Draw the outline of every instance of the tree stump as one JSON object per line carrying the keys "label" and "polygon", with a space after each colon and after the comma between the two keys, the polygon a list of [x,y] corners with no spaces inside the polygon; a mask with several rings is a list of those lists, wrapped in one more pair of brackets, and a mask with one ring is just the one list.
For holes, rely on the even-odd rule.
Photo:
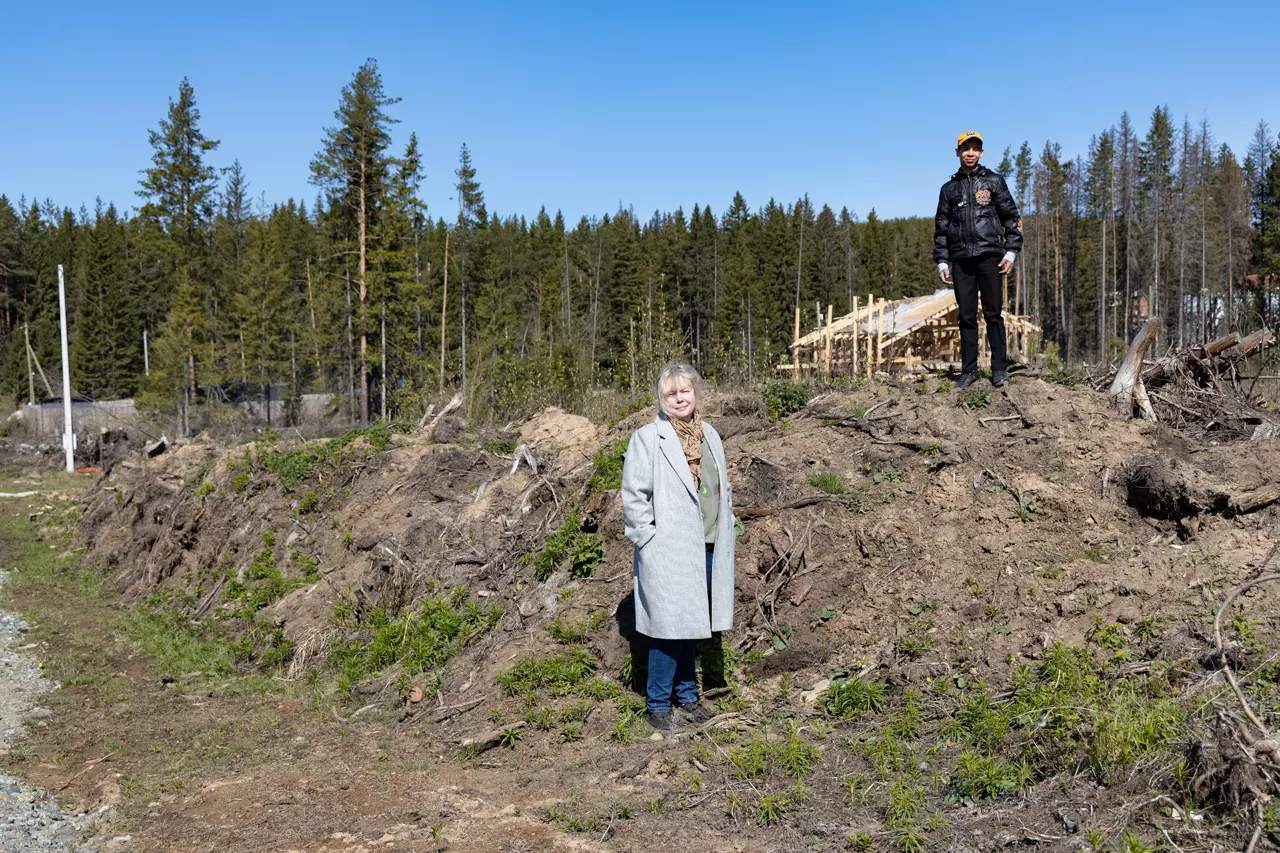
{"label": "tree stump", "polygon": [[1142,385],[1142,365],[1147,351],[1158,335],[1163,325],[1161,318],[1155,317],[1149,319],[1133,340],[1108,392],[1114,406],[1132,418],[1136,403],[1144,419],[1155,421],[1156,417],[1145,389]]}

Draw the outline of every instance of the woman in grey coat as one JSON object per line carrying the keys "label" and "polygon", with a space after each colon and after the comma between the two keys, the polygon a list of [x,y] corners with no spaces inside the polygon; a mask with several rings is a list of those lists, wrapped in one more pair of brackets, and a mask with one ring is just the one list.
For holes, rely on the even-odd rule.
{"label": "woman in grey coat", "polygon": [[689,722],[702,723],[711,716],[699,703],[694,660],[699,641],[732,627],[734,596],[734,525],[731,488],[727,480],[723,446],[717,431],[698,414],[696,385],[700,377],[691,365],[675,362],[662,369],[656,389],[660,412],[654,421],[633,433],[625,455],[622,488],[625,534],[634,546],[634,593],[637,630],[651,639],[648,663],[647,704],[649,725],[666,730],[674,725],[672,696]]}

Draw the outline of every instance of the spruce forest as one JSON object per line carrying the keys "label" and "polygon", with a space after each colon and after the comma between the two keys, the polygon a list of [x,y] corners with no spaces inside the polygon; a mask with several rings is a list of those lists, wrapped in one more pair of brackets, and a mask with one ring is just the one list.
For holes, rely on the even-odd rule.
{"label": "spruce forest", "polygon": [[[463,391],[474,419],[511,419],[553,403],[575,410],[596,389],[643,392],[658,365],[676,355],[689,357],[715,382],[733,385],[767,380],[786,361],[796,304],[807,332],[830,303],[839,317],[857,297],[896,298],[933,292],[939,285],[931,260],[933,213],[902,219],[879,219],[869,198],[843,204],[734,198],[643,214],[624,208],[569,222],[558,212],[498,213],[485,207],[482,164],[462,145],[450,179],[457,209],[428,211],[419,198],[425,172],[416,135],[392,149],[397,101],[370,59],[337,96],[337,108],[309,166],[315,198],[272,201],[254,197],[251,178],[217,140],[217,116],[201,117],[194,88],[184,79],[149,137],[153,152],[133,199],[100,200],[92,211],[0,195],[0,278],[4,392],[27,395],[26,338],[46,369],[59,363],[57,264],[65,265],[75,390],[97,399],[136,396],[140,404],[186,417],[196,404],[239,401],[277,385],[285,396],[326,392],[353,422],[416,416],[442,392]],[[1156,107],[1143,128],[1127,113],[1095,135],[1087,151],[1069,154],[1053,142],[987,152],[985,164],[1008,176],[1023,215],[1026,244],[1010,282],[1010,310],[1031,316],[1043,327],[1042,345],[1075,367],[1116,358],[1144,311],[1165,318],[1166,344],[1179,347],[1226,332],[1275,325],[1280,267],[1280,139],[1261,121],[1242,158],[1204,122],[1177,121],[1167,107]],[[144,367],[143,331],[149,338],[149,375]]]}

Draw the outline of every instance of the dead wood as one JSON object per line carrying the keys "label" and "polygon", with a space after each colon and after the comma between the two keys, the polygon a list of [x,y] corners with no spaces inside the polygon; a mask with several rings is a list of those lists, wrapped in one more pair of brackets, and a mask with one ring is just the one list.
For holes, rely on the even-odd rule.
{"label": "dead wood", "polygon": [[774,506],[752,507],[738,507],[734,509],[734,514],[740,518],[758,518],[770,516],[784,510],[802,508],[821,503],[842,502],[842,496],[819,493],[805,496],[784,504]]}
{"label": "dead wood", "polygon": [[420,423],[420,428],[425,428],[426,432],[433,433],[436,427],[444,417],[460,407],[463,402],[463,396],[461,392],[457,392],[446,406],[427,423],[425,418],[430,414],[430,410],[425,414],[423,419],[424,423]]}
{"label": "dead wood", "polygon": [[1276,439],[1280,438],[1280,422],[1268,421],[1265,420],[1256,426],[1250,437],[1250,441],[1255,441]]}
{"label": "dead wood", "polygon": [[[1117,371],[1108,393],[1114,406],[1128,416],[1132,417],[1136,401],[1136,390],[1142,381],[1141,368],[1147,351],[1158,335],[1163,325],[1161,318],[1155,317],[1149,319],[1134,338],[1125,357]],[[1149,419],[1154,420],[1154,412]]]}
{"label": "dead wood", "polygon": [[460,750],[477,754],[493,748],[500,744],[505,734],[523,729],[527,725],[525,721],[517,721],[510,724],[473,737],[464,739],[459,745]]}
{"label": "dead wood", "polygon": [[1160,361],[1144,370],[1142,374],[1142,381],[1149,385],[1159,385],[1166,381],[1179,370],[1186,371],[1206,360],[1216,358],[1239,342],[1238,336],[1233,333],[1201,346],[1195,346]]}
{"label": "dead wood", "polygon": [[1280,501],[1280,486],[1270,484],[1242,491],[1220,482],[1191,465],[1159,456],[1139,457],[1127,465],[1126,482],[1130,504],[1146,517],[1180,521],[1206,513],[1234,516],[1257,511]]}

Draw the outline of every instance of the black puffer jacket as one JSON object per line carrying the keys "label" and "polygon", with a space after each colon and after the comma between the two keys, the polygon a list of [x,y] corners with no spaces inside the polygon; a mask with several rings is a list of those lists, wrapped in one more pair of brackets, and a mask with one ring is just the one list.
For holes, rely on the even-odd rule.
{"label": "black puffer jacket", "polygon": [[1021,251],[1023,240],[1020,217],[1015,203],[1003,176],[979,165],[972,173],[958,171],[941,189],[936,216],[933,258],[935,264]]}

